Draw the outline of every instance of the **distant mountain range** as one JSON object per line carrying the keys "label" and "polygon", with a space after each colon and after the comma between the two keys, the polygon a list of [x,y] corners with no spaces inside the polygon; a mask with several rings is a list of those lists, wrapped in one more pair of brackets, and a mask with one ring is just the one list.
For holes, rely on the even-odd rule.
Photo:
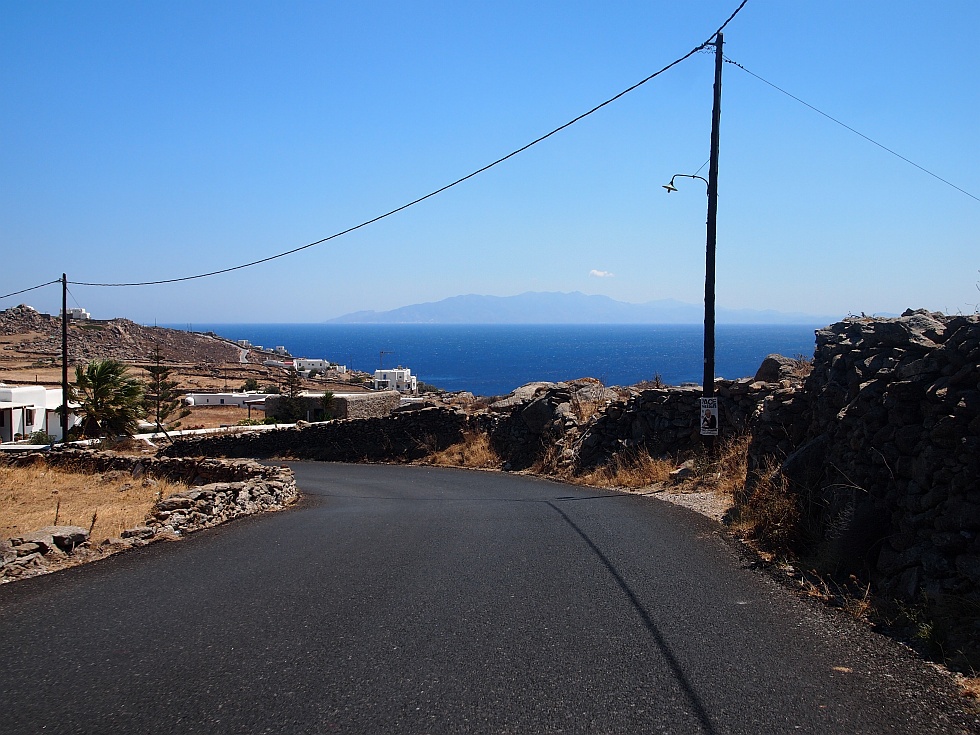
{"label": "distant mountain range", "polygon": [[[519,295],[506,297],[478,295],[461,295],[437,301],[406,306],[387,311],[358,311],[327,320],[326,323],[349,324],[355,323],[390,324],[691,324],[704,322],[704,306],[670,299],[658,300],[639,304],[618,301],[606,296],[556,292],[527,292]],[[836,321],[841,317],[769,310],[732,309],[717,307],[716,322],[732,324],[828,324]]]}

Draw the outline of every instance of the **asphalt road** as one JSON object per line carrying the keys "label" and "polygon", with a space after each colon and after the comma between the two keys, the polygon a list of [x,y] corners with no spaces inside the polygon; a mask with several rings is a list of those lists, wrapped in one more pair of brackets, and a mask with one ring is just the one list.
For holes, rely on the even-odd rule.
{"label": "asphalt road", "polygon": [[961,712],[949,681],[900,647],[836,613],[795,596],[746,564],[706,519],[654,499],[576,488],[523,477],[429,468],[305,463],[293,465],[307,500],[292,510],[228,524],[175,543],[135,550],[95,564],[0,587],[0,732],[5,733],[752,733],[942,733],[974,731],[977,723]]}

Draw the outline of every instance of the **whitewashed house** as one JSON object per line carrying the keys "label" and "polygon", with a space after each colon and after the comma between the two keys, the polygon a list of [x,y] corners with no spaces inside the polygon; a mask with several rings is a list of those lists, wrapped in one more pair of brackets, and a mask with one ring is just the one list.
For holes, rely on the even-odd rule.
{"label": "whitewashed house", "polygon": [[[35,432],[43,432],[52,436],[57,440],[62,439],[61,422],[58,410],[62,403],[62,389],[48,389],[41,386],[9,386],[0,384],[0,442],[9,442],[26,437]],[[69,411],[69,428],[76,426],[82,421],[79,417]]]}
{"label": "whitewashed house", "polygon": [[81,307],[76,308],[69,308],[66,313],[71,320],[91,320],[91,314]]}
{"label": "whitewashed house", "polygon": [[312,370],[317,370],[322,374],[328,371],[335,371],[341,374],[345,374],[347,370],[345,366],[333,363],[328,360],[320,359],[296,358],[292,363],[295,370],[306,378]]}
{"label": "whitewashed house", "polygon": [[254,407],[260,407],[269,396],[273,394],[254,392],[232,392],[228,393],[187,393],[184,397],[185,404],[189,406],[212,406],[225,405],[243,407],[250,405]]}
{"label": "whitewashed house", "polygon": [[403,393],[417,394],[417,378],[411,374],[410,368],[399,367],[392,369],[380,369],[375,371],[373,385],[376,390],[396,390]]}
{"label": "whitewashed house", "polygon": [[315,369],[322,372],[330,369],[331,364],[328,360],[317,359],[297,358],[293,360],[293,366],[297,372],[308,372]]}

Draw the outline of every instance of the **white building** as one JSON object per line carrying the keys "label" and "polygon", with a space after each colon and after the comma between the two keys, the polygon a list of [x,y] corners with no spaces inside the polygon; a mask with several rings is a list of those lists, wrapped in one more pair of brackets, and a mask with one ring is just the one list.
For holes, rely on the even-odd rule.
{"label": "white building", "polygon": [[83,308],[79,307],[77,308],[69,308],[67,311],[69,318],[75,320],[90,320],[92,315]]}
{"label": "white building", "polygon": [[249,340],[245,339],[237,340],[236,343],[240,348],[246,349],[251,348],[251,344]]}
{"label": "white building", "polygon": [[333,363],[328,360],[318,359],[297,358],[293,360],[292,365],[296,371],[305,376],[312,370],[316,370],[322,373],[329,371],[335,371],[341,374],[346,374],[347,370],[346,366]]}
{"label": "white building", "polygon": [[325,371],[331,368],[331,363],[326,360],[314,359],[298,358],[293,360],[293,367],[299,372],[307,372],[312,370]]}
{"label": "white building", "polygon": [[267,398],[274,394],[254,392],[231,392],[229,393],[189,393],[184,396],[184,402],[189,406],[210,406],[225,405],[242,407],[251,406],[261,408]]}
{"label": "white building", "polygon": [[417,394],[417,378],[411,374],[410,369],[402,367],[391,369],[380,369],[375,371],[373,385],[376,390],[386,390],[391,389],[406,393]]}
{"label": "white building", "polygon": [[[45,432],[59,441],[62,437],[60,416],[57,409],[62,405],[62,389],[48,389],[41,386],[7,386],[0,383],[0,442],[8,442],[27,437],[34,432]],[[80,418],[69,412],[69,429],[80,423]]]}
{"label": "white building", "polygon": [[289,356],[289,353],[285,346],[275,346],[273,352],[278,355],[285,356]]}

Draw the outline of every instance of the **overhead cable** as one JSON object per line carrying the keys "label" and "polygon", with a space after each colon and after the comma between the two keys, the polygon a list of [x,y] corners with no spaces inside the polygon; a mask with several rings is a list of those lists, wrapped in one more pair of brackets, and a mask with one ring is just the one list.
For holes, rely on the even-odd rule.
{"label": "overhead cable", "polygon": [[71,281],[73,285],[103,287],[121,287],[159,285],[205,278],[251,267],[293,254],[343,236],[384,219],[440,194],[512,158],[591,115],[681,63],[711,44],[718,33],[722,32],[746,5],[749,0],[743,0],[724,23],[703,43],[664,67],[584,113],[504,156],[454,181],[408,203],[356,225],[316,241],[267,257],[234,266],[194,275],[175,278],[125,283],[103,283]]}
{"label": "overhead cable", "polygon": [[885,151],[958,191],[979,202],[980,198],[891,149],[792,94],[749,70],[739,63],[726,57],[725,62],[729,63],[810,109]]}
{"label": "overhead cable", "polygon": [[4,299],[38,289],[61,282],[60,278],[42,284],[18,291],[2,295],[0,295],[0,299]]}

